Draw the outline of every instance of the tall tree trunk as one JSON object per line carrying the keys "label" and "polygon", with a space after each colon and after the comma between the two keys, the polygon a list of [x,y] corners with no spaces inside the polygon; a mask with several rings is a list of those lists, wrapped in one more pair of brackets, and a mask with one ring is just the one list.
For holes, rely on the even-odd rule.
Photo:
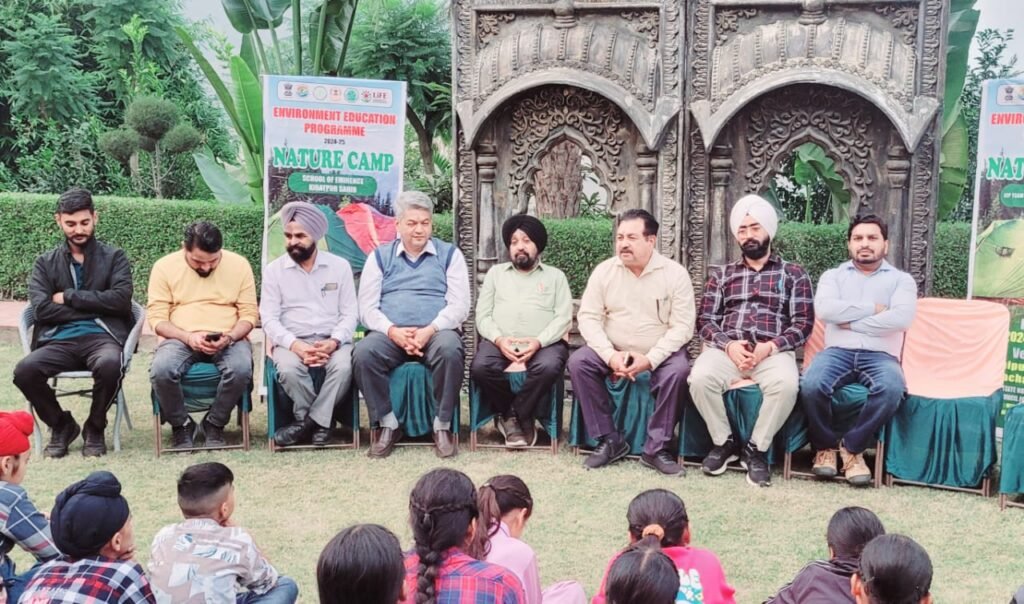
{"label": "tall tree trunk", "polygon": [[537,214],[542,217],[565,218],[578,216],[580,212],[580,195],[582,187],[582,152],[576,144],[568,139],[552,147],[540,160],[540,167],[534,174],[534,190]]}
{"label": "tall tree trunk", "polygon": [[407,118],[411,127],[413,128],[417,136],[420,155],[424,173],[429,176],[433,176],[435,172],[433,160],[433,133],[428,130],[413,110],[411,106],[407,104],[406,109]]}

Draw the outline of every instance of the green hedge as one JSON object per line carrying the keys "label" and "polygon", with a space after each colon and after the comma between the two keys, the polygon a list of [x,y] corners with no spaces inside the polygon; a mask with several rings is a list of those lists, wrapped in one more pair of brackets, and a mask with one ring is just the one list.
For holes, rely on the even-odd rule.
{"label": "green hedge", "polygon": [[[132,265],[136,301],[144,302],[150,269],[157,259],[181,247],[184,226],[193,221],[203,219],[212,221],[223,230],[226,248],[246,256],[254,267],[260,267],[262,240],[263,208],[250,205],[222,205],[215,202],[162,200],[135,198],[96,197],[98,239],[126,250]],[[35,256],[63,241],[63,235],[53,218],[57,196],[14,193],[0,193],[0,298],[26,299],[28,280]]]}
{"label": "green hedge", "polygon": [[[97,197],[98,235],[101,239],[126,250],[132,262],[137,300],[144,301],[149,272],[154,260],[180,247],[183,227],[194,220],[205,219],[218,223],[225,235],[225,247],[246,256],[254,267],[260,267],[263,215],[262,208],[247,205],[233,206],[209,202]],[[57,196],[0,192],[0,298],[24,299],[27,295],[27,282],[35,256],[61,242],[62,234],[52,218]],[[574,296],[580,296],[592,268],[610,255],[613,249],[612,224],[610,219],[546,220],[549,239],[544,261],[563,270],[569,279]],[[776,247],[785,258],[803,264],[816,282],[821,273],[845,260],[845,227],[834,225],[820,226],[787,223],[780,225]],[[934,296],[963,298],[965,294],[970,232],[970,225],[961,223],[939,224],[935,260]],[[452,241],[453,219],[449,214],[435,216],[435,236]]]}

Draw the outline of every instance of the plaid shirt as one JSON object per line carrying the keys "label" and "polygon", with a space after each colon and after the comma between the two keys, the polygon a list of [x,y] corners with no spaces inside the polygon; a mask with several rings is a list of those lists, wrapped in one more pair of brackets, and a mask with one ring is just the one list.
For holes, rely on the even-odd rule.
{"label": "plaid shirt", "polygon": [[[503,567],[474,559],[454,547],[443,553],[443,559],[436,585],[436,604],[526,604],[526,600],[520,580],[509,570]],[[417,589],[419,558],[414,551],[405,556],[406,578],[406,602],[414,602]]]}
{"label": "plaid shirt", "polygon": [[0,569],[7,560],[7,555],[13,548],[16,543],[40,561],[47,561],[58,557],[60,553],[53,541],[48,520],[34,505],[29,499],[25,490],[19,485],[0,481]]}
{"label": "plaid shirt", "polygon": [[156,604],[148,581],[141,566],[132,561],[121,561],[97,556],[73,561],[63,556],[42,566],[26,587],[19,600],[20,604],[92,604],[96,603],[139,604]]}
{"label": "plaid shirt", "polygon": [[722,350],[732,340],[753,340],[757,342],[773,341],[780,352],[794,350],[802,345],[812,332],[814,320],[812,284],[805,270],[798,265],[784,261],[773,254],[759,272],[746,265],[743,260],[711,268],[704,291],[698,321],[700,338],[706,343]]}

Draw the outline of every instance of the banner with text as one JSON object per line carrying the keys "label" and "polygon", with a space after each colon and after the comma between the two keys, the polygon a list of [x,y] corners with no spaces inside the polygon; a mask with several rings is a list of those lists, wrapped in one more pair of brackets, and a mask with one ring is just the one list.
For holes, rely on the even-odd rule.
{"label": "banner with text", "polygon": [[347,259],[356,271],[361,270],[365,256],[378,244],[394,239],[393,204],[403,185],[406,84],[401,82],[325,77],[270,75],[264,77],[264,184],[265,208],[264,264],[285,253],[284,239],[279,217],[280,208],[290,201],[307,201],[318,205],[328,219],[329,232],[319,246]]}
{"label": "banner with text", "polygon": [[1003,408],[997,421],[1000,428],[1008,408],[1024,401],[1024,79],[988,80],[982,86],[971,252],[968,288],[969,296],[999,302],[1007,305],[1011,313],[1011,327],[1007,358]]}

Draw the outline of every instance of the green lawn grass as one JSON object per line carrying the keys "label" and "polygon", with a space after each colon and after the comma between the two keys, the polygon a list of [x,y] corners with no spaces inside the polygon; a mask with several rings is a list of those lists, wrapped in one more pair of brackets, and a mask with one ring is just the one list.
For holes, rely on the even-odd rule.
{"label": "green lawn grass", "polygon": [[[625,510],[632,496],[645,489],[659,487],[676,490],[687,504],[695,544],[718,554],[740,602],[759,602],[787,582],[806,561],[827,555],[824,537],[826,522],[838,507],[858,504],[876,511],[889,531],[909,534],[929,551],[935,567],[934,593],[938,602],[1005,603],[1024,578],[1019,549],[1024,538],[1024,510],[1000,512],[994,498],[911,487],[853,490],[841,484],[822,484],[799,480],[784,482],[778,472],[770,489],[749,488],[740,472],[709,479],[693,469],[685,478],[666,478],[629,460],[599,471],[586,471],[566,446],[559,455],[494,451],[469,452],[465,445],[456,459],[442,462],[426,447],[399,448],[388,460],[368,460],[365,449],[270,453],[266,446],[266,407],[257,403],[252,420],[254,450],[154,457],[152,420],[147,372],[150,356],[140,351],[126,380],[126,394],[136,429],[125,434],[123,451],[95,460],[81,458],[79,440],[67,459],[50,461],[34,455],[24,486],[40,508],[49,510],[56,492],[95,469],[109,469],[121,479],[133,513],[139,561],[145,563],[152,537],[161,526],[179,520],[175,494],[175,478],[189,464],[211,460],[223,461],[235,471],[238,503],[235,521],[251,530],[264,551],[281,571],[299,581],[302,602],[316,602],[315,564],[322,547],[339,529],[356,522],[376,522],[392,528],[406,547],[412,542],[406,522],[408,494],[418,475],[441,464],[463,470],[478,484],[494,474],[513,473],[523,478],[534,493],[535,511],[524,537],[538,553],[543,583],[577,578],[592,595],[610,556],[626,542]],[[21,347],[0,342],[0,406],[4,410],[24,408],[23,399],[9,379]],[[79,422],[84,418],[87,403],[82,398],[69,403]],[[14,555],[21,566],[29,562],[19,550]]]}

